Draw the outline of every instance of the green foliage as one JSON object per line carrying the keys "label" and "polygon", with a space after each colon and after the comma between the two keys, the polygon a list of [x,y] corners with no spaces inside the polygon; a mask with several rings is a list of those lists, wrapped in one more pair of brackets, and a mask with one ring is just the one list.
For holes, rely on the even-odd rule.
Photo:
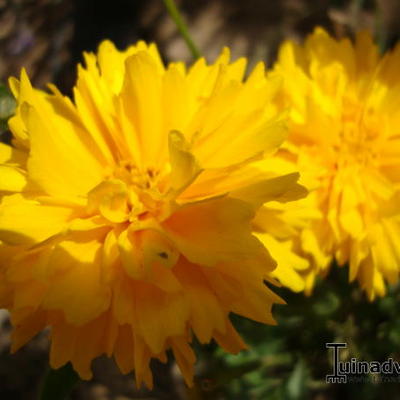
{"label": "green foliage", "polygon": [[208,381],[213,381],[203,392],[203,399],[277,400],[330,399],[354,397],[366,400],[382,398],[396,398],[400,387],[400,383],[375,383],[367,375],[362,383],[330,384],[325,383],[325,376],[332,372],[331,357],[331,350],[326,349],[326,342],[346,342],[348,347],[340,353],[347,360],[354,357],[361,361],[385,361],[388,357],[400,360],[400,319],[396,316],[400,305],[400,294],[397,287],[390,288],[387,296],[370,303],[357,285],[348,283],[347,268],[340,268],[335,266],[328,277],[318,283],[313,294],[309,297],[282,289],[278,292],[289,304],[276,306],[274,314],[278,322],[278,326],[266,326],[238,317],[232,318],[235,325],[250,346],[250,350],[236,355],[226,354],[216,346],[211,346],[200,354],[204,366],[202,376]]}
{"label": "green foliage", "polygon": [[9,91],[5,85],[0,83],[0,134],[7,129],[7,120],[13,115],[15,108],[16,104],[14,99]]}

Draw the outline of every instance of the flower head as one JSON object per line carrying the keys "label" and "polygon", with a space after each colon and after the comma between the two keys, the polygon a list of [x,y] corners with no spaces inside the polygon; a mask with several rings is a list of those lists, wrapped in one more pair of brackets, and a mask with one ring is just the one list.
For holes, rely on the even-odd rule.
{"label": "flower head", "polygon": [[310,265],[299,274],[307,277],[307,287],[311,289],[315,275],[325,272],[333,256],[340,265],[349,263],[349,280],[357,279],[370,298],[385,294],[385,280],[391,283],[397,281],[400,262],[400,252],[396,243],[400,236],[399,176],[400,166],[400,114],[398,103],[400,92],[400,79],[397,71],[400,66],[400,46],[381,57],[369,34],[365,32],[358,34],[353,44],[349,39],[335,40],[322,29],[317,29],[307,39],[303,46],[288,41],[281,47],[278,60],[271,75],[284,77],[284,86],[279,97],[280,107],[291,107],[288,143],[280,153],[282,160],[292,165],[286,170],[295,169],[300,171],[311,193],[310,197],[299,202],[308,211],[315,211],[303,226],[292,225],[297,233],[289,235],[294,241],[295,252],[306,259]]}
{"label": "flower head", "polygon": [[277,87],[274,79],[266,79],[262,63],[244,80],[245,59],[230,63],[227,49],[212,66],[200,59],[188,71],[181,62],[164,66],[155,47],[141,42],[123,52],[117,50],[107,40],[101,44],[97,55],[85,54],[86,67],[79,66],[73,101],[61,95],[53,85],[50,94],[32,88],[24,70],[19,81],[11,78],[10,85],[18,103],[16,115],[9,122],[13,135],[13,147],[1,144],[0,267],[0,306],[10,309],[14,326],[13,351],[46,326],[51,326],[51,366],[56,368],[70,361],[83,378],[91,378],[90,363],[99,354],[113,355],[123,373],[135,369],[137,383],[153,384],[149,364],[150,358],[166,359],[166,351],[171,348],[188,384],[193,379],[194,354],[189,344],[193,334],[203,343],[215,340],[228,351],[236,352],[245,346],[227,317],[232,312],[266,323],[273,323],[270,305],[281,300],[264,285],[275,265],[265,248],[252,234],[251,222],[257,209],[266,201],[287,201],[304,195],[296,174],[284,175],[266,171],[258,164],[275,152],[285,137],[285,125],[273,102]]}

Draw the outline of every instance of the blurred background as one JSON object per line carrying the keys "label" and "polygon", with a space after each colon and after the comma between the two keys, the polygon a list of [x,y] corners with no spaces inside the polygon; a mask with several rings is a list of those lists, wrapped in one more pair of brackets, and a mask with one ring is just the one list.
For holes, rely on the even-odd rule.
{"label": "blurred background", "polygon": [[[121,400],[140,399],[169,400],[202,399],[221,400],[310,399],[319,400],[342,399],[400,399],[400,381],[380,383],[367,378],[362,383],[341,385],[325,383],[325,375],[332,372],[331,355],[324,346],[328,342],[346,342],[349,348],[341,352],[345,359],[373,360],[400,359],[400,291],[393,286],[385,298],[370,304],[357,287],[347,283],[347,269],[333,268],[327,279],[317,285],[315,292],[310,298],[284,290],[278,290],[290,305],[275,307],[278,327],[263,326],[241,318],[233,318],[235,324],[252,349],[235,356],[225,354],[214,345],[200,346],[194,343],[199,358],[194,389],[188,389],[183,384],[172,359],[166,364],[154,363],[155,387],[153,391],[135,389],[133,375],[122,376],[111,360],[105,358],[94,361],[94,380],[79,384],[72,393],[71,400]],[[48,82],[54,82],[66,94],[70,93],[76,74],[76,64],[81,61],[82,51],[95,51],[100,41],[108,37],[122,48],[140,39],[157,42],[165,62],[180,59],[190,62],[191,56],[160,0],[114,0],[110,1],[80,0],[0,0],[0,82],[5,83],[10,75],[18,76],[24,65],[35,86],[44,88]],[[251,65],[261,59],[272,65],[281,41],[288,38],[300,41],[319,24],[337,36],[352,35],[360,29],[370,29],[382,49],[388,49],[396,43],[400,34],[400,0],[245,0],[183,0],[177,1],[188,23],[192,36],[202,53],[212,61],[225,44],[232,49],[233,57],[248,56]],[[46,372],[48,360],[48,345],[46,333],[41,334],[16,354],[9,354],[11,328],[5,311],[0,310],[0,400],[34,400]],[[13,105],[5,86],[0,86],[0,117],[3,140],[7,137],[5,121]]]}

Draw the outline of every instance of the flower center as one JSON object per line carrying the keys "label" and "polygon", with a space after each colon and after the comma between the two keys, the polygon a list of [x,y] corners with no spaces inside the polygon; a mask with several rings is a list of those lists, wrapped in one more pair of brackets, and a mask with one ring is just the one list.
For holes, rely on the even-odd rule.
{"label": "flower center", "polygon": [[115,167],[106,172],[105,179],[88,193],[88,212],[92,214],[98,213],[111,222],[116,223],[140,221],[149,218],[156,218],[162,213],[163,207],[163,199],[168,188],[168,183],[166,171],[161,171],[154,168],[149,168],[144,171],[139,170],[135,165],[128,161],[122,161]]}
{"label": "flower center", "polygon": [[377,159],[377,149],[376,142],[378,138],[379,126],[380,122],[378,117],[371,106],[365,106],[358,101],[345,99],[343,104],[342,121],[342,128],[339,137],[339,143],[335,148],[337,152],[337,168],[352,166],[362,167],[376,163]]}

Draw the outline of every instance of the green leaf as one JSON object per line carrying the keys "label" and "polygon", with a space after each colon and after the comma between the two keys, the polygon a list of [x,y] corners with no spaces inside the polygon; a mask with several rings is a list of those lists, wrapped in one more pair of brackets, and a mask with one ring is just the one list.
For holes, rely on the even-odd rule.
{"label": "green leaf", "polygon": [[318,302],[316,302],[313,306],[313,311],[317,314],[321,316],[327,316],[332,314],[337,310],[340,305],[340,300],[338,296],[333,292],[326,292],[325,296]]}
{"label": "green leaf", "polygon": [[287,382],[286,387],[287,391],[288,399],[297,400],[302,399],[306,391],[306,386],[308,378],[308,372],[305,364],[303,360],[299,360],[294,369]]}
{"label": "green leaf", "polygon": [[15,99],[14,99],[9,91],[6,87],[6,86],[0,83],[0,130],[6,129],[7,127],[7,120],[14,114],[16,105]]}

